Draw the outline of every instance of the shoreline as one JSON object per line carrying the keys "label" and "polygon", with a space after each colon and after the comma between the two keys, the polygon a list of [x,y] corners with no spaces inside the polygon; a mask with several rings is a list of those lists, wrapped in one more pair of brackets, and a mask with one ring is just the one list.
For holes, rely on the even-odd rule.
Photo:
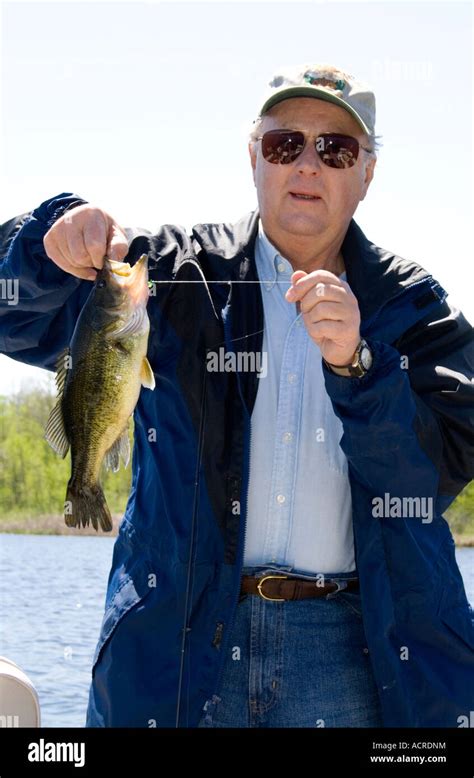
{"label": "shoreline", "polygon": [[116,537],[118,533],[118,528],[123,517],[123,513],[112,513],[113,529],[109,532],[105,532],[100,529],[97,532],[92,525],[82,528],[74,528],[68,527],[65,523],[63,515],[52,515],[50,514],[33,517],[12,517],[0,518],[0,533],[11,534],[48,535],[73,536],[91,536]]}
{"label": "shoreline", "polygon": [[[124,513],[112,513],[113,527],[111,532],[97,531],[90,525],[84,528],[71,528],[66,526],[62,515],[45,515],[32,518],[28,517],[12,517],[0,518],[0,533],[13,534],[80,536],[117,537],[118,529],[123,517]],[[460,534],[452,532],[456,547],[474,547],[474,535],[469,532]]]}

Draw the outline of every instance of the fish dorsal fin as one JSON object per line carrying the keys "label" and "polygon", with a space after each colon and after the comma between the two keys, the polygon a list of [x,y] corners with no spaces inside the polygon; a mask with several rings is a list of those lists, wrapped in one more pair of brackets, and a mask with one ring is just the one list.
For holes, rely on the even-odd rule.
{"label": "fish dorsal fin", "polygon": [[62,409],[62,400],[67,373],[70,366],[70,359],[69,348],[66,348],[60,355],[57,361],[56,386],[57,388],[57,401],[51,411],[46,425],[44,437],[55,452],[64,458],[68,452],[69,444],[65,430]]}
{"label": "fish dorsal fin", "polygon": [[70,351],[69,347],[68,347],[62,351],[59,356],[56,363],[56,384],[58,399],[62,397],[64,391],[64,387],[68,371],[72,367]]}
{"label": "fish dorsal fin", "polygon": [[50,414],[45,430],[45,438],[54,451],[63,458],[66,456],[69,448],[69,441],[68,441],[65,429],[62,411],[61,400],[59,399],[54,406]]}
{"label": "fish dorsal fin", "polygon": [[104,463],[106,468],[115,472],[117,472],[120,466],[120,456],[126,468],[130,459],[130,445],[128,431],[128,423],[126,428],[107,452],[105,456]]}
{"label": "fish dorsal fin", "polygon": [[155,378],[152,369],[148,360],[145,356],[142,362],[140,375],[141,379],[141,383],[144,387],[149,389],[154,390],[155,386]]}

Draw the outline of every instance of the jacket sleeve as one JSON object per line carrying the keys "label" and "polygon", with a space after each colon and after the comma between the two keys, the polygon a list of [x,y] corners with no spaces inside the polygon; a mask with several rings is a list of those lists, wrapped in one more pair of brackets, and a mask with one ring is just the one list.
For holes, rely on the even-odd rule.
{"label": "jacket sleeve", "polygon": [[31,213],[18,217],[1,226],[2,244],[0,248],[0,280],[2,287],[11,292],[0,299],[0,351],[14,359],[36,366],[54,370],[58,356],[70,341],[77,317],[91,289],[91,282],[79,279],[59,268],[44,252],[43,237],[52,225],[64,212],[85,202],[81,198],[71,194],[63,193],[43,203]]}
{"label": "jacket sleeve", "polygon": [[[441,514],[474,476],[474,341],[472,328],[463,315],[444,302],[436,317],[422,320],[403,334],[393,345],[367,338],[374,357],[370,371],[361,380],[337,376],[324,366],[326,387],[336,413],[343,423],[344,431],[341,444],[356,477],[373,494],[382,496],[386,492],[402,497],[423,496],[437,498],[436,507]],[[407,359],[407,369],[400,364],[402,355]]]}
{"label": "jacket sleeve", "polygon": [[0,225],[0,262],[4,259],[14,238],[22,227],[31,216],[31,213],[25,213],[11,219],[7,222]]}

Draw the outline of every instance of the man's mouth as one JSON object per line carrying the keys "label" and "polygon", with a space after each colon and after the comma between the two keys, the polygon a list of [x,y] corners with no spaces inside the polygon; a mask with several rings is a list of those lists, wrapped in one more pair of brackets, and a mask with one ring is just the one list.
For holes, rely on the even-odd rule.
{"label": "man's mouth", "polygon": [[290,194],[293,199],[304,200],[313,201],[321,199],[320,197],[315,195],[304,193],[294,192],[290,192]]}

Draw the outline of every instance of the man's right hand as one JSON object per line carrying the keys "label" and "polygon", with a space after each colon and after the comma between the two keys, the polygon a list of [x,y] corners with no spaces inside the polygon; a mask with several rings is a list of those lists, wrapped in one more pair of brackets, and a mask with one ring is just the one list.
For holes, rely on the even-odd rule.
{"label": "man's right hand", "polygon": [[98,270],[102,268],[105,254],[112,260],[122,261],[128,253],[128,242],[124,231],[114,220],[111,216],[101,209],[88,204],[84,204],[66,212],[62,217],[57,220],[44,237],[44,248],[49,258],[65,271],[79,278],[94,281]]}

